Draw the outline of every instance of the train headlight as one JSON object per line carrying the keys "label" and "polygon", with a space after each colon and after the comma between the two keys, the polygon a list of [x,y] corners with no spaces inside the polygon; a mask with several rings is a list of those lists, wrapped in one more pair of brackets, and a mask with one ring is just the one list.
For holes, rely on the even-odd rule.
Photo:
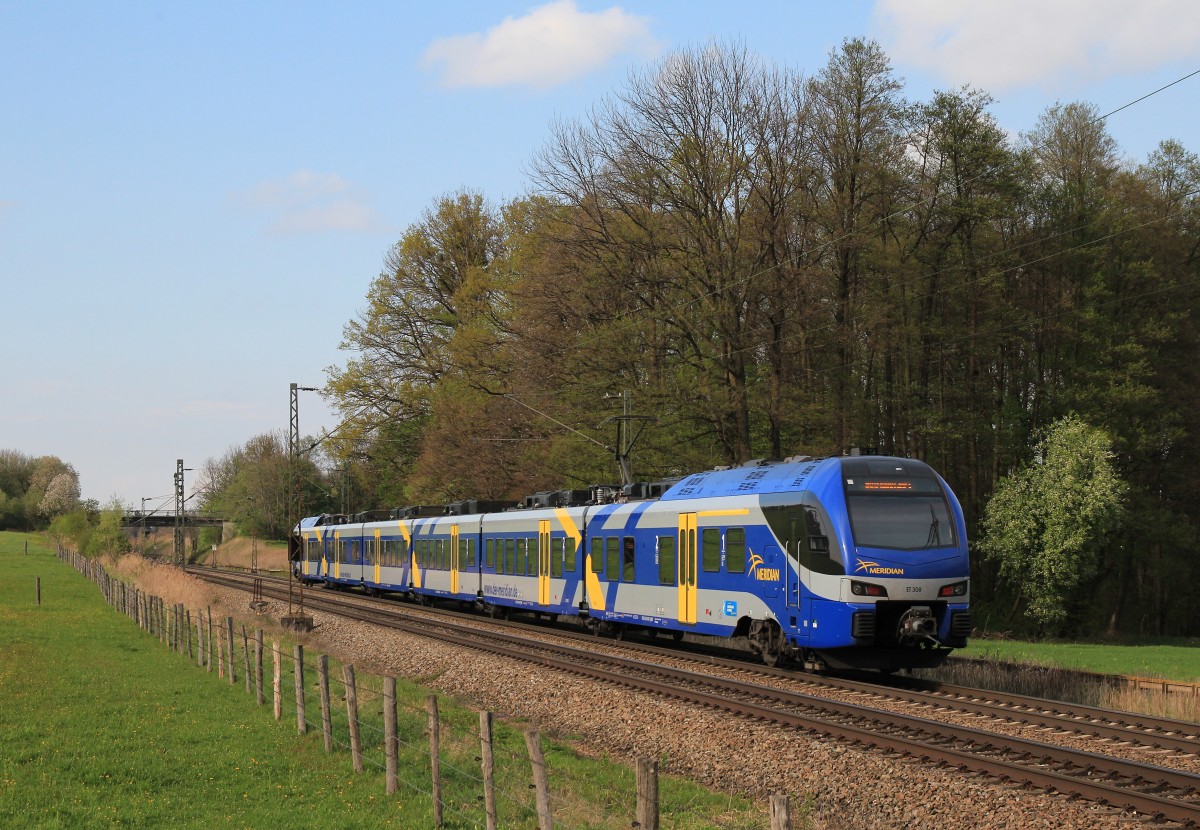
{"label": "train headlight", "polygon": [[969,580],[964,580],[959,582],[946,585],[941,587],[938,594],[939,598],[961,597],[967,595],[969,584]]}
{"label": "train headlight", "polygon": [[887,597],[888,593],[885,587],[877,584],[861,582],[852,580],[850,585],[852,594],[858,596]]}

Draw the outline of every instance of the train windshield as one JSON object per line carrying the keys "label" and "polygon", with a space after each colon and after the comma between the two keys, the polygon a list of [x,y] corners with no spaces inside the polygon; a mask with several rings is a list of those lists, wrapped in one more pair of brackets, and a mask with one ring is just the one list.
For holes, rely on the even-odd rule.
{"label": "train windshield", "polygon": [[930,472],[893,470],[884,475],[868,470],[846,470],[845,487],[848,510],[856,546],[904,550],[922,550],[954,547],[957,543],[955,522],[945,495],[938,481]]}

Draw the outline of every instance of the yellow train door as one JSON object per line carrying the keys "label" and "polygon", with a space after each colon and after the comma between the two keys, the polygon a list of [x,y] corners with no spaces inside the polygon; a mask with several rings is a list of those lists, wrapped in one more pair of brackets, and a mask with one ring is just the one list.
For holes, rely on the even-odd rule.
{"label": "yellow train door", "polygon": [[550,558],[550,521],[542,519],[539,523],[538,547],[537,551],[538,597],[539,605],[546,606],[550,605],[550,581],[551,577]]}
{"label": "yellow train door", "polygon": [[692,624],[697,623],[697,583],[696,579],[698,560],[697,531],[697,517],[695,513],[684,513],[679,515],[678,568],[678,622]]}
{"label": "yellow train door", "polygon": [[451,530],[450,553],[450,589],[452,594],[457,594],[459,591],[459,569],[461,564],[460,560],[459,545],[459,525],[452,525]]}

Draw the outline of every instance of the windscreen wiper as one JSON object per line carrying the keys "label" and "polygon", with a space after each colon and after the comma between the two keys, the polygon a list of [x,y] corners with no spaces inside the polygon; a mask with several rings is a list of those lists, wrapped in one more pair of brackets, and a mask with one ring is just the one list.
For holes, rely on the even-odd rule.
{"label": "windscreen wiper", "polygon": [[936,515],[933,504],[930,504],[931,522],[929,533],[925,547],[940,547],[940,522]]}

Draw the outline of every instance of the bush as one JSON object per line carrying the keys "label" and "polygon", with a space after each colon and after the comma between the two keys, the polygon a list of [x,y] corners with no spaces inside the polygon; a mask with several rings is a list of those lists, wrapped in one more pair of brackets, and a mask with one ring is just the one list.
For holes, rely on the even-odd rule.
{"label": "bush", "polygon": [[68,547],[81,552],[86,549],[94,529],[85,510],[81,508],[76,510],[56,516],[49,525],[48,534],[56,545]]}

